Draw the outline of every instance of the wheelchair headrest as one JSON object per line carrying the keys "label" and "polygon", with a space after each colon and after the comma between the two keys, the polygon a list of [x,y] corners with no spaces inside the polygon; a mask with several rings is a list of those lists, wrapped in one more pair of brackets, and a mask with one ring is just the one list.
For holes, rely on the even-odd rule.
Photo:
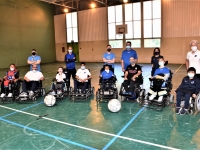
{"label": "wheelchair headrest", "polygon": [[165,61],[164,66],[168,65],[168,61]]}
{"label": "wheelchair headrest", "polygon": [[106,65],[103,65],[102,69],[100,71],[101,74],[105,69],[105,66],[109,66],[109,70],[113,72],[114,74],[114,67],[113,69],[112,65],[104,64]]}

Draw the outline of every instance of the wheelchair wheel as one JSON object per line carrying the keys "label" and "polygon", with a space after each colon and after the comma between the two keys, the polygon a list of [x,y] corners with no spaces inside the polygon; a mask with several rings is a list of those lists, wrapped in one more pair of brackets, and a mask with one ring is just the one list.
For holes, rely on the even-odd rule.
{"label": "wheelchair wheel", "polygon": [[200,110],[200,93],[199,93],[196,98],[195,101],[195,109],[198,113]]}
{"label": "wheelchair wheel", "polygon": [[99,102],[101,98],[100,92],[98,90],[96,93],[96,101]]}
{"label": "wheelchair wheel", "polygon": [[174,95],[170,94],[169,101],[170,103],[174,103]]}

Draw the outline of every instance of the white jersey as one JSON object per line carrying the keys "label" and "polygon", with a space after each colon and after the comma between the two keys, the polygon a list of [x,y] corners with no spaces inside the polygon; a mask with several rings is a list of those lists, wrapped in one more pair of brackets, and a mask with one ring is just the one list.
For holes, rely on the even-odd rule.
{"label": "white jersey", "polygon": [[34,71],[30,71],[26,73],[25,77],[26,77],[31,81],[39,81],[40,79],[41,77],[42,79],[43,75],[40,71],[32,72]]}
{"label": "white jersey", "polygon": [[66,79],[66,76],[63,72],[60,76],[59,72],[56,76],[56,80],[59,82],[64,82],[64,79]]}
{"label": "white jersey", "polygon": [[198,50],[194,53],[191,52],[193,51],[188,52],[186,58],[189,62],[189,67],[194,67],[196,70],[196,74],[200,74],[200,51]]}
{"label": "white jersey", "polygon": [[[91,74],[88,69],[78,69],[77,74],[76,72],[76,76],[77,76],[81,79],[85,79],[89,77],[87,76],[91,76]],[[87,82],[87,81],[86,80],[86,82]]]}

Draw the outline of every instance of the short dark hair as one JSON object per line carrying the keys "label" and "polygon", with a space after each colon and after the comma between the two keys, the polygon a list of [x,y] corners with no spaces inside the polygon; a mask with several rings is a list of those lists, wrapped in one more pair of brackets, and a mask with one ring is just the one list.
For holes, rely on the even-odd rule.
{"label": "short dark hair", "polygon": [[193,71],[196,75],[196,69],[194,67],[190,67],[189,69],[188,67],[187,73],[191,71]]}
{"label": "short dark hair", "polygon": [[32,49],[32,51],[36,51],[36,49]]}
{"label": "short dark hair", "polygon": [[130,45],[132,45],[131,41],[127,41],[126,43],[130,43]]}
{"label": "short dark hair", "polygon": [[110,65],[107,64],[103,66],[105,67],[103,68],[108,67],[109,67],[110,70]]}
{"label": "short dark hair", "polygon": [[107,47],[110,46],[110,47],[112,46],[108,44]]}
{"label": "short dark hair", "polygon": [[85,62],[81,62],[80,65],[84,64],[85,66]]}
{"label": "short dark hair", "polygon": [[156,47],[155,49],[154,47],[153,56],[154,54],[156,50],[156,48],[159,52],[160,54],[160,48]]}

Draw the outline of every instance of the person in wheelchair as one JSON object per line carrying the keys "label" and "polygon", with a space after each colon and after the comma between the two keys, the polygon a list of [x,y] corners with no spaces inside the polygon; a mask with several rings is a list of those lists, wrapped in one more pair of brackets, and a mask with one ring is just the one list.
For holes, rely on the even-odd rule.
{"label": "person in wheelchair", "polygon": [[37,71],[37,65],[33,64],[35,65],[32,65],[32,70],[27,72],[25,76],[24,77],[24,81],[22,83],[22,94],[21,92],[20,97],[26,97],[28,96],[27,93],[30,88],[29,96],[32,96],[37,89],[39,85],[39,82],[43,80],[44,80],[44,76],[43,75],[40,71]]}
{"label": "person in wheelchair", "polygon": [[63,72],[63,68],[61,67],[59,67],[58,70],[58,72],[55,79],[53,79],[54,83],[52,85],[52,90],[51,94],[54,95],[55,95],[57,90],[60,90],[56,93],[59,94],[61,94],[64,90],[66,78],[66,76]]}
{"label": "person in wheelchair", "polygon": [[123,84],[125,91],[123,94],[126,95],[133,95],[131,96],[135,97],[134,88],[135,88],[135,84],[138,83],[138,82],[140,78],[141,76],[142,78],[142,71],[140,66],[136,64],[136,62],[134,58],[135,57],[130,57],[130,65],[128,65],[125,71],[124,80]]}
{"label": "person in wheelchair", "polygon": [[150,80],[154,81],[153,82],[153,86],[154,87],[150,88],[149,93],[150,95],[149,100],[153,100],[157,95],[158,98],[158,102],[162,102],[163,98],[164,97],[162,96],[167,94],[167,91],[162,89],[162,88],[166,87],[166,82],[170,76],[170,71],[165,65],[165,61],[163,57],[159,58],[159,68],[155,70],[155,72],[153,76]]}
{"label": "person in wheelchair", "polygon": [[[193,67],[189,67],[187,71],[188,75],[183,78],[181,83],[179,87],[177,88],[175,92],[176,92],[176,114],[180,114],[183,115],[187,113],[188,113],[189,103],[190,97],[196,98],[196,97],[200,90],[200,79],[195,76],[196,72],[196,69]],[[180,106],[181,104],[182,97],[186,98],[185,99],[185,102],[184,107],[182,110]]]}
{"label": "person in wheelchair", "polygon": [[3,79],[4,80],[0,79],[1,85],[1,93],[0,97],[2,98],[6,96],[6,94],[8,94],[7,97],[12,97],[13,95],[13,89],[14,91],[13,87],[14,88],[13,84],[17,82],[19,78],[19,73],[16,68],[15,64],[10,64],[10,70],[6,72],[6,77],[5,75]]}
{"label": "person in wheelchair", "polygon": [[78,84],[83,84],[83,86],[81,92],[84,93],[85,93],[86,88],[88,87],[88,82],[89,84],[88,80],[91,78],[91,74],[89,70],[87,68],[86,70],[85,62],[81,62],[81,68],[77,70],[76,75],[76,80],[74,80],[74,93],[78,92],[77,89]]}

